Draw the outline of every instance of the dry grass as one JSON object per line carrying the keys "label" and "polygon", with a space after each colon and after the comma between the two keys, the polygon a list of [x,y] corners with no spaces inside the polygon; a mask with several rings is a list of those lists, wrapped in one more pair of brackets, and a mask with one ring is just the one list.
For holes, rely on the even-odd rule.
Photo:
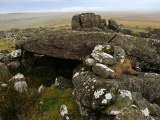
{"label": "dry grass", "polygon": [[0,49],[2,49],[10,51],[10,52],[15,49],[15,44],[13,39],[0,39]]}
{"label": "dry grass", "polygon": [[[78,107],[72,96],[72,89],[60,90],[53,85],[52,86],[45,89],[39,96],[39,100],[31,110],[32,111],[30,115],[32,116],[28,117],[28,120],[61,120],[60,113],[60,109],[61,105],[65,104],[68,108],[69,114],[70,119],[73,120],[82,120],[82,118],[79,112]],[[42,105],[39,104],[40,101],[43,101],[44,104]]]}
{"label": "dry grass", "polygon": [[131,75],[136,74],[138,73],[133,69],[132,68],[131,64],[129,59],[125,59],[124,63],[117,62],[116,64],[111,67],[111,70],[112,68],[115,72],[115,73],[119,75],[120,74],[126,73],[129,74],[133,74]]}
{"label": "dry grass", "polygon": [[[4,14],[0,14],[0,18],[3,18],[1,19],[0,20],[0,30],[8,30],[12,28],[31,28],[44,27],[51,27],[59,25],[71,25],[71,20],[73,15],[78,14],[83,12],[63,12],[55,13],[57,12],[53,12],[51,13],[22,13]],[[131,26],[148,27],[146,26],[155,27],[160,27],[160,15],[156,13],[140,13],[114,12],[94,12],[97,14],[102,16],[102,18],[108,20],[108,19],[112,19],[116,20],[118,24],[122,24],[126,26]]]}

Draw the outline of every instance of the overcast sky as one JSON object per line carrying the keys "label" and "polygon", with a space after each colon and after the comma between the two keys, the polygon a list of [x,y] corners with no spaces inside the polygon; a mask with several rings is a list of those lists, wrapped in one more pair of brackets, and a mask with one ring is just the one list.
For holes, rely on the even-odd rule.
{"label": "overcast sky", "polygon": [[0,12],[30,12],[55,11],[65,12],[72,11],[105,11],[103,10],[112,11],[133,11],[138,12],[159,11],[160,13],[160,0],[0,0]]}

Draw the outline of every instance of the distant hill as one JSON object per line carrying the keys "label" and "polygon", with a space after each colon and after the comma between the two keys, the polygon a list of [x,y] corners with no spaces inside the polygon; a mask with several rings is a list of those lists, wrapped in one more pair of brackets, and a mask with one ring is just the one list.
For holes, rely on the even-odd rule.
{"label": "distant hill", "polygon": [[[46,27],[50,27],[60,25],[70,25],[71,23],[71,19],[73,15],[78,14],[78,12],[49,12],[51,13],[16,13],[0,14],[0,30],[8,30],[14,28],[21,28],[19,29],[27,28]],[[112,19],[116,20],[118,24],[122,24],[126,26],[143,26],[141,27],[147,26],[156,27],[160,27],[160,14],[158,13],[136,13],[118,12],[94,12],[97,14],[101,15],[103,19],[109,20],[107,19]],[[79,12],[79,13],[83,13],[81,12]]]}

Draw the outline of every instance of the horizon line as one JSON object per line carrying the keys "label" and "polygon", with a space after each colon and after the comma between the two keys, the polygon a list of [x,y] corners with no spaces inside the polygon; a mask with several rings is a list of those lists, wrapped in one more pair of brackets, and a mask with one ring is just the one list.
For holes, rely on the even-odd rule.
{"label": "horizon line", "polygon": [[4,11],[0,12],[1,13],[40,13],[44,12],[42,13],[49,12],[84,12],[86,11],[95,12],[101,11],[108,12],[106,11],[111,12],[127,12],[142,13],[147,13],[160,12],[160,9],[158,8],[148,7],[144,7],[138,6],[140,7],[133,7],[127,6],[125,7],[106,7],[108,8],[100,7],[78,7],[62,8],[58,9],[42,10],[25,10],[9,11]]}

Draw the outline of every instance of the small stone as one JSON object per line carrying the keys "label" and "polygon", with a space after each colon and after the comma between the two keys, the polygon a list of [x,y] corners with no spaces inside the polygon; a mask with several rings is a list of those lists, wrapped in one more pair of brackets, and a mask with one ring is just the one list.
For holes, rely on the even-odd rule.
{"label": "small stone", "polygon": [[96,63],[92,68],[92,69],[94,73],[99,75],[104,78],[113,77],[115,76],[115,74],[114,70],[113,70],[109,68],[105,65],[98,63]]}
{"label": "small stone", "polygon": [[38,88],[38,93],[42,93],[40,92],[44,91],[45,87],[43,84]]}
{"label": "small stone", "polygon": [[92,51],[91,55],[94,59],[100,63],[107,65],[112,65],[116,63],[116,62],[115,58],[111,55],[103,51],[104,50],[104,46],[100,45],[96,45],[98,46],[95,46],[94,50]]}
{"label": "small stone", "polygon": [[12,59],[13,57],[13,59],[16,58],[21,57],[22,53],[21,49],[17,49],[19,50],[15,50],[10,53]]}
{"label": "small stone", "polygon": [[113,57],[119,62],[123,63],[126,57],[126,54],[124,50],[119,46],[115,46],[114,48],[114,52]]}
{"label": "small stone", "polygon": [[66,105],[62,105],[60,108],[60,114],[63,120],[69,120],[68,111],[67,106]]}
{"label": "small stone", "polygon": [[14,61],[10,62],[7,66],[10,68],[12,69],[10,70],[17,70],[20,66],[20,62],[18,61]]}

